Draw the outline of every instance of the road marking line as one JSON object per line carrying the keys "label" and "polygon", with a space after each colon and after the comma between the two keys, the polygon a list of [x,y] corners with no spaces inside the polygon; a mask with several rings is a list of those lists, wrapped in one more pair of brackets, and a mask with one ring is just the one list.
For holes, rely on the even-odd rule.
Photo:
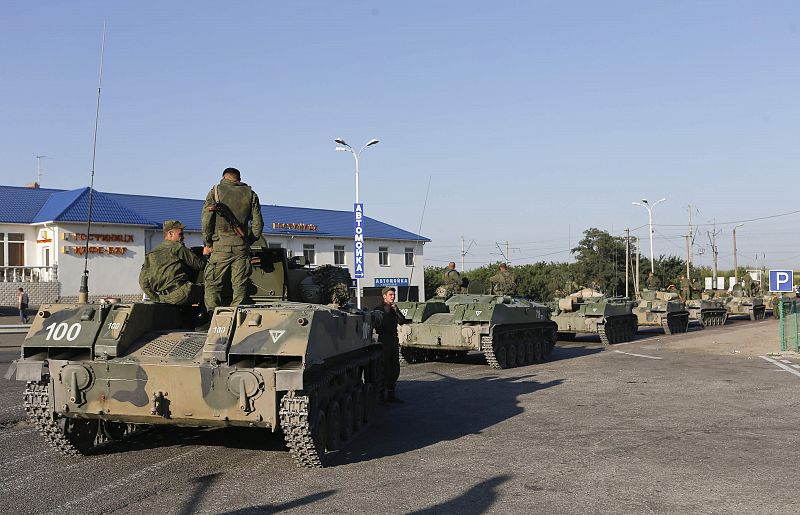
{"label": "road marking line", "polygon": [[82,497],[71,500],[54,509],[51,513],[58,513],[73,506],[82,504],[90,499],[99,495],[105,494],[114,489],[122,487],[134,481],[143,476],[150,477],[151,474],[164,467],[201,451],[204,448],[197,448],[184,453],[155,463],[127,476],[118,479],[90,492]]}
{"label": "road marking line", "polygon": [[27,460],[31,458],[38,457],[48,453],[50,449],[43,451],[37,453],[19,457],[18,458],[2,462],[3,466],[5,466]]}
{"label": "road marking line", "polygon": [[772,363],[780,368],[789,372],[799,377],[800,377],[800,372],[789,367],[773,359],[766,356],[759,356],[763,359],[771,363]]}
{"label": "road marking line", "polygon": [[0,433],[0,440],[1,440],[8,437],[14,437],[23,434],[33,433],[36,430],[32,428],[29,429],[24,429],[15,431]]}
{"label": "road marking line", "polygon": [[792,364],[793,362],[789,360],[781,359],[780,361],[783,363],[788,364]]}
{"label": "road marking line", "polygon": [[618,350],[615,350],[614,352],[627,355],[645,358],[654,359],[660,360],[664,358],[658,357],[640,354],[631,353]]}

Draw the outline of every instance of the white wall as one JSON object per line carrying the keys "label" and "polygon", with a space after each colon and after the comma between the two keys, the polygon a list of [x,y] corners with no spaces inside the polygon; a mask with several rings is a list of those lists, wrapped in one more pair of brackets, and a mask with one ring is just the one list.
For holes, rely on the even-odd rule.
{"label": "white wall", "polygon": [[[88,287],[91,296],[141,294],[138,282],[139,272],[144,261],[145,249],[145,229],[140,227],[92,223],[91,234],[124,234],[133,236],[133,242],[114,242],[90,241],[90,246],[109,247],[126,247],[125,253],[120,255],[98,254],[89,254],[88,262],[89,278]],[[84,264],[84,256],[71,252],[64,252],[64,247],[85,246],[85,241],[63,240],[63,233],[86,233],[85,224],[58,223],[57,228],[57,252],[58,272],[62,296],[78,295]]]}

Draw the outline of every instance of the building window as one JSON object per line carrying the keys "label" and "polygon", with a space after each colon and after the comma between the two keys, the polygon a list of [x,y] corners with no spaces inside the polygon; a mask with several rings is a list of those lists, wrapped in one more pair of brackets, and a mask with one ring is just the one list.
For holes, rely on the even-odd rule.
{"label": "building window", "polygon": [[389,247],[378,247],[378,251],[379,265],[382,266],[389,266]]}
{"label": "building window", "polygon": [[406,247],[405,250],[405,265],[408,266],[414,266],[414,248],[412,247]]}
{"label": "building window", "polygon": [[25,257],[24,246],[24,233],[0,233],[0,266],[24,266]]}
{"label": "building window", "polygon": [[334,265],[345,265],[345,245],[334,245]]}
{"label": "building window", "polygon": [[303,255],[307,264],[311,265],[316,264],[315,257],[315,244],[303,244]]}
{"label": "building window", "polygon": [[268,248],[282,248],[282,244],[278,242],[269,242],[268,244]]}

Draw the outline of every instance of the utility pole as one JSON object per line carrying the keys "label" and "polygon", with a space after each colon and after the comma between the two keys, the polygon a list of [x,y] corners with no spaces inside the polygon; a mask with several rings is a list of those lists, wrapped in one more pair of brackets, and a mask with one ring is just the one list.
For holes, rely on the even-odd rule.
{"label": "utility pole", "polygon": [[693,251],[693,241],[692,218],[692,206],[688,204],[687,208],[688,216],[688,234],[686,239],[687,251],[687,260],[686,275],[687,281],[691,289],[691,263]]}
{"label": "utility pole", "polygon": [[712,289],[717,289],[717,277],[718,269],[717,265],[718,249],[716,243],[716,236],[721,233],[721,230],[719,231],[716,230],[716,223],[714,218],[713,232],[707,234],[708,235],[712,250],[713,263],[712,272]]}
{"label": "utility pole", "polygon": [[[510,256],[509,251],[510,253],[509,241],[505,241],[507,242],[504,242],[505,248],[505,253],[504,253],[502,248],[501,247],[501,243],[503,242],[495,242],[496,246],[503,257],[506,264],[510,266]],[[516,247],[515,250],[519,250]]]}
{"label": "utility pole", "polygon": [[737,224],[733,229],[733,256],[734,278],[734,282],[738,284],[738,276],[737,255],[736,231],[736,229],[742,226],[745,224]]}
{"label": "utility pole", "polygon": [[464,258],[465,254],[464,245],[464,238],[462,234],[461,239],[461,267],[460,269],[463,274],[464,268]]}
{"label": "utility pole", "polygon": [[625,228],[626,235],[625,239],[626,243],[625,268],[625,297],[629,299],[629,274],[630,252],[630,228]]}
{"label": "utility pole", "polygon": [[635,292],[638,297],[639,291],[639,280],[640,272],[639,268],[640,260],[640,243],[639,245],[640,239],[638,235],[636,238],[636,252],[635,275],[636,273],[634,284]]}

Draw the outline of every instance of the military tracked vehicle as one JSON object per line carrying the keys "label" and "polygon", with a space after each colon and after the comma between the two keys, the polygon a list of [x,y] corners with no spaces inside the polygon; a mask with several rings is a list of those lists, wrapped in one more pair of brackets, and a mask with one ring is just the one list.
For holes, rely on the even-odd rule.
{"label": "military tracked vehicle", "polygon": [[714,326],[720,326],[726,324],[728,313],[721,299],[708,298],[688,300],[686,303],[686,307],[689,312],[690,320],[698,320],[703,327]]}
{"label": "military tracked vehicle", "polygon": [[42,305],[22,346],[22,357],[16,364],[16,379],[28,382],[23,401],[31,420],[50,443],[66,455],[89,453],[96,445],[109,443],[145,426],[172,425],[211,427],[240,426],[283,431],[289,450],[299,467],[323,467],[330,455],[372,418],[384,384],[380,345],[372,337],[378,314],[339,306],[340,296],[347,293],[348,277],[345,287],[337,282],[342,270],[291,268],[284,249],[254,248],[253,292],[259,301],[253,305],[216,308],[208,332],[194,332],[181,327],[185,319],[175,306],[158,303],[107,304],[58,304]]}
{"label": "military tracked vehicle", "polygon": [[666,335],[687,332],[689,323],[689,313],[686,309],[684,303],[677,293],[648,290],[641,292],[641,297],[633,310],[638,320],[638,327],[661,327]]}
{"label": "military tracked vehicle", "polygon": [[550,320],[548,307],[523,297],[480,294],[456,294],[446,300],[439,298],[425,303],[409,302],[398,303],[398,308],[411,323],[398,327],[401,362],[414,363],[462,355],[471,350],[483,351],[488,365],[500,369],[522,366],[548,359],[556,340],[556,325]]}
{"label": "military tracked vehicle", "polygon": [[633,314],[633,302],[623,298],[606,297],[594,290],[582,290],[567,297],[557,300],[552,304],[553,312],[552,320],[558,324],[558,338],[573,339],[578,333],[593,334],[598,334],[604,345],[624,342],[633,340],[638,329],[637,322],[637,316]]}
{"label": "military tracked vehicle", "polygon": [[725,298],[724,303],[725,307],[728,312],[729,316],[746,315],[752,320],[764,320],[766,307],[763,302],[761,296],[745,296],[741,291],[734,288],[732,295]]}

